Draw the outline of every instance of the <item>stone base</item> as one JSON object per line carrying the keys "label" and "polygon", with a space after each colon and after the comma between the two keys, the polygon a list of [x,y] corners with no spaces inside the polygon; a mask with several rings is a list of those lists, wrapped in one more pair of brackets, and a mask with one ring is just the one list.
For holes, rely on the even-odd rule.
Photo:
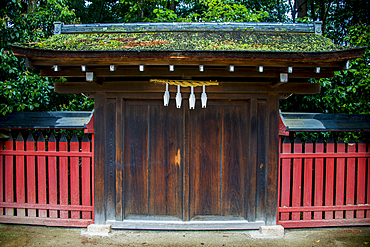
{"label": "stone base", "polygon": [[84,235],[95,236],[109,236],[109,234],[111,231],[111,225],[105,225],[91,224],[87,227],[87,231],[83,231],[80,233]]}
{"label": "stone base", "polygon": [[258,233],[257,231],[251,232],[251,237],[256,238],[280,238],[284,237],[284,228],[280,225],[276,225],[272,226],[260,226]]}

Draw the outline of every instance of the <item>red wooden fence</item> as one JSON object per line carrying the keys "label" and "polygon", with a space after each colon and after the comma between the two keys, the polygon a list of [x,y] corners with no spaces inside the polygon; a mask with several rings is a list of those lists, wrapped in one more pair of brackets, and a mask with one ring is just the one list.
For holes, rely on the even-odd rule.
{"label": "red wooden fence", "polygon": [[330,138],[326,144],[321,139],[314,143],[309,139],[303,144],[298,137],[292,145],[287,136],[282,144],[280,156],[279,189],[278,223],[286,228],[311,227],[336,226],[370,225],[370,161],[369,145],[362,142],[356,143],[354,142],[346,144],[343,142],[334,143]]}
{"label": "red wooden fence", "polygon": [[63,133],[58,145],[52,133],[46,143],[41,133],[36,143],[30,134],[25,142],[21,134],[15,141],[10,137],[5,143],[0,141],[0,223],[7,223],[29,224],[42,225],[83,227],[93,223],[93,157],[90,141],[86,134],[80,143],[74,134],[69,144]]}

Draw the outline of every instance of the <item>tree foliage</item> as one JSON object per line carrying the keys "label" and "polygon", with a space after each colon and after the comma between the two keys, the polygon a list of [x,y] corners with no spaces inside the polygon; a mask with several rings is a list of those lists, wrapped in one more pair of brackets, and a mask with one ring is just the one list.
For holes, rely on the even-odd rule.
{"label": "tree foliage", "polygon": [[1,8],[0,31],[1,42],[0,47],[0,56],[1,60],[0,69],[0,113],[4,115],[13,111],[31,111],[35,109],[39,111],[54,110],[68,110],[72,108],[83,109],[92,109],[93,102],[85,100],[83,96],[65,95],[61,95],[53,92],[55,78],[45,78],[40,76],[38,71],[26,69],[24,60],[14,55],[10,50],[8,45],[11,43],[24,42],[34,42],[48,37],[52,34],[54,21],[62,21],[66,23],[70,23],[76,21],[76,17],[74,12],[68,8],[65,0],[29,1],[28,4],[33,5],[31,9],[25,1],[17,0],[6,0]]}

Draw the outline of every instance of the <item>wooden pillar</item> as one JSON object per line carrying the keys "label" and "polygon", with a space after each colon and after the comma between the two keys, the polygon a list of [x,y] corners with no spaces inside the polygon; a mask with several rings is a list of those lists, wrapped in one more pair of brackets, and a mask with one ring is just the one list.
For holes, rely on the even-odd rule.
{"label": "wooden pillar", "polygon": [[267,103],[269,117],[268,115],[269,120],[268,125],[268,143],[267,145],[268,155],[267,178],[266,203],[266,225],[276,225],[277,221],[277,212],[278,202],[277,198],[278,192],[278,161],[279,153],[278,155],[279,147],[279,94],[275,93],[269,93]]}
{"label": "wooden pillar", "polygon": [[106,224],[105,205],[104,195],[105,181],[105,150],[106,128],[105,124],[106,114],[106,104],[105,93],[95,93],[95,102],[94,125],[94,176],[94,214],[95,224]]}

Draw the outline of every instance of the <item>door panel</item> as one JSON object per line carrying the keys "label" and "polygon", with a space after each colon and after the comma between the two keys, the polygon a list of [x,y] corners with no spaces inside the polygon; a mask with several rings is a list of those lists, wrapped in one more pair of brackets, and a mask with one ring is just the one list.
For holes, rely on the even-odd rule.
{"label": "door panel", "polygon": [[[205,217],[213,217],[232,216],[245,217],[246,203],[246,180],[248,157],[248,110],[249,103],[245,101],[235,102],[210,102],[204,110],[198,103],[195,110],[190,110],[186,108],[177,109],[173,103],[164,108],[161,101],[127,101],[125,113],[124,177],[124,185],[125,217],[137,215],[144,216],[175,216],[182,220],[184,210],[189,211],[189,219],[201,219]],[[182,185],[188,176],[189,182],[187,189]],[[189,160],[184,164],[184,153],[188,154]],[[185,197],[189,197],[189,204],[182,203]],[[184,115],[188,116],[185,122]]]}
{"label": "door panel", "polygon": [[215,105],[208,105],[206,109],[202,109],[200,105],[196,105],[196,109],[190,111],[190,115],[188,124],[190,125],[190,161],[189,159],[190,173],[189,177],[190,183],[190,218],[199,215],[220,215],[220,176],[221,168],[220,164],[221,156],[220,148],[221,144],[221,138],[222,124],[220,120],[221,118],[221,109]]}
{"label": "door panel", "polygon": [[131,103],[127,103],[126,114],[124,155],[124,175],[125,173],[124,185],[125,197],[124,195],[125,205],[125,216],[130,215],[148,215],[148,196],[149,194],[148,187],[148,126],[149,116],[148,105],[136,105]]}
{"label": "door panel", "polygon": [[126,179],[124,180],[125,194],[125,210],[126,216],[133,215],[151,216],[158,215],[162,216],[167,215],[182,217],[182,158],[183,154],[182,109],[176,109],[174,105],[164,108],[161,102],[136,102],[132,101],[127,103],[126,115],[125,144],[124,152],[125,160],[125,169]]}
{"label": "door panel", "polygon": [[149,198],[149,215],[177,215],[180,219],[182,216],[182,164],[183,148],[182,127],[183,123],[182,118],[182,109],[176,109],[174,105],[166,107],[159,105],[151,105],[149,109],[150,113],[149,138],[149,189],[150,193]]}

